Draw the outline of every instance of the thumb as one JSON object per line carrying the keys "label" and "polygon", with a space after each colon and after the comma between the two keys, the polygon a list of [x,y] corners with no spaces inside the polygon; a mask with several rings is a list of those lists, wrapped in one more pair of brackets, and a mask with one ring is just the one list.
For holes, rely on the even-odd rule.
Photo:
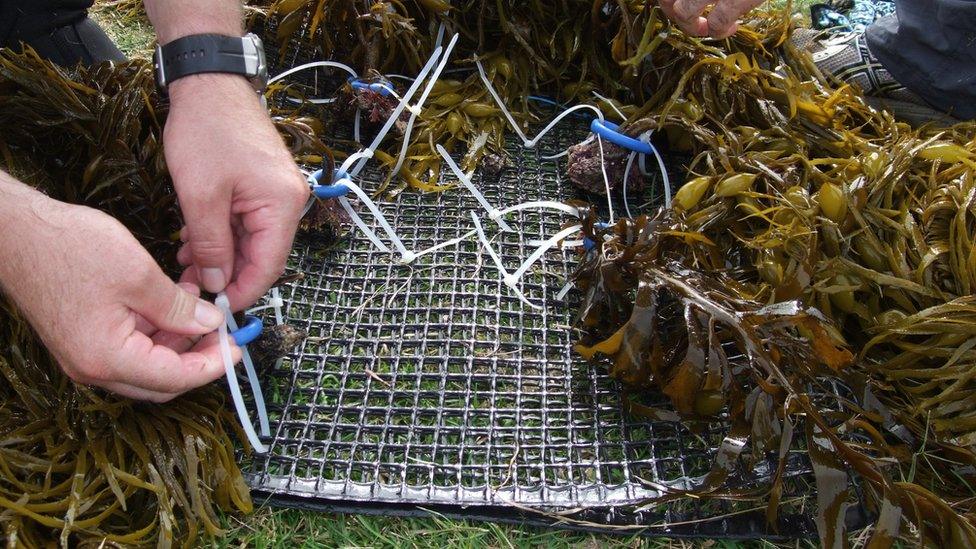
{"label": "thumb", "polygon": [[230,222],[231,215],[229,199],[217,199],[211,200],[189,200],[180,204],[185,218],[189,249],[193,267],[197,268],[197,275],[202,287],[210,293],[217,293],[225,289],[232,275],[235,249],[234,238]]}
{"label": "thumb", "polygon": [[131,309],[141,315],[150,323],[162,331],[185,335],[203,335],[216,330],[224,321],[224,316],[216,306],[197,297],[197,296],[171,281],[158,267],[153,274],[149,283],[140,286]]}

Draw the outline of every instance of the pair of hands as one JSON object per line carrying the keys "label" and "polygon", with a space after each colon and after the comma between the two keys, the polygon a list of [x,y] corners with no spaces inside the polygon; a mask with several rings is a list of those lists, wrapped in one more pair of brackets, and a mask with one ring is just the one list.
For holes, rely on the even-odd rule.
{"label": "pair of hands", "polygon": [[[219,378],[224,372],[215,331],[224,317],[214,305],[199,299],[200,286],[211,292],[226,291],[232,308],[239,311],[259,299],[282,272],[309,189],[247,80],[233,75],[200,75],[176,81],[170,88],[171,109],[164,133],[165,152],[186,224],[178,260],[186,267],[179,285],[170,280],[126,228],[109,216],[89,208],[61,203],[34,192],[21,198],[20,208],[31,212],[18,237],[10,261],[0,269],[4,286],[69,376],[80,383],[96,385],[131,398],[161,402]],[[241,351],[235,347],[232,352],[237,360]]]}
{"label": "pair of hands", "polygon": [[[738,31],[738,19],[747,12],[763,3],[764,0],[660,0],[660,5],[667,16],[686,33],[696,36],[709,36],[713,38],[726,38]],[[703,16],[704,11],[710,4],[713,8],[707,17]]]}

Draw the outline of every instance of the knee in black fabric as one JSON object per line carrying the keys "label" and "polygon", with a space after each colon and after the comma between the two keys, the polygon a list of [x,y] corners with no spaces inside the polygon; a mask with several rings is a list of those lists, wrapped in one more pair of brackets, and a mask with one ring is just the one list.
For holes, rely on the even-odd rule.
{"label": "knee in black fabric", "polygon": [[93,0],[36,0],[28,2],[20,0],[0,0],[0,46],[19,49],[22,43],[31,46],[43,57],[63,66],[72,66],[78,63],[90,65],[103,61],[123,61],[125,57],[101,28],[87,17],[87,9],[93,4]]}

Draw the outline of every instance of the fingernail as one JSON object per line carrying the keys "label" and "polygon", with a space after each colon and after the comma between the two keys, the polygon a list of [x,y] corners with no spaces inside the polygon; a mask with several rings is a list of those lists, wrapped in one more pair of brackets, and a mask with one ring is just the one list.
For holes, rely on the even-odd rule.
{"label": "fingernail", "polygon": [[223,271],[218,268],[203,268],[201,271],[201,281],[204,287],[208,292],[217,293],[224,290],[227,283]]}
{"label": "fingernail", "polygon": [[224,317],[220,310],[211,304],[198,299],[195,309],[195,320],[201,325],[207,328],[216,329],[224,322]]}

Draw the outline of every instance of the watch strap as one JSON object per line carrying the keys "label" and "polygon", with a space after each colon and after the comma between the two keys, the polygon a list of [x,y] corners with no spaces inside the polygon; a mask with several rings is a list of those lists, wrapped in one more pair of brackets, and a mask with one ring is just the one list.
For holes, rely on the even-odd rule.
{"label": "watch strap", "polygon": [[244,38],[215,34],[200,34],[180,38],[158,48],[156,63],[160,84],[164,86],[180,78],[194,74],[207,73],[223,73],[238,74],[251,78],[257,76],[258,66],[245,55]]}

